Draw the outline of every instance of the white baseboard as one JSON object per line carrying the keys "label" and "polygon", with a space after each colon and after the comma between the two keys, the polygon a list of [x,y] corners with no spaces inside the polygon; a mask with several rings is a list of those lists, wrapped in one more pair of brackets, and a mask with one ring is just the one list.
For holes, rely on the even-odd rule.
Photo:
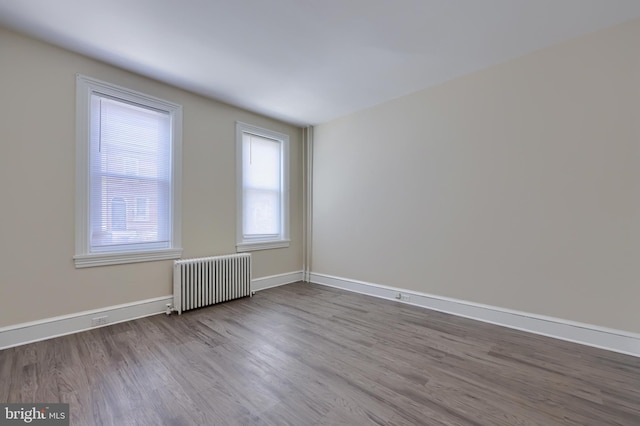
{"label": "white baseboard", "polygon": [[[166,303],[173,304],[173,295],[156,298],[61,316],[30,322],[0,328],[0,349],[3,349],[96,328],[91,326],[92,318],[108,316],[108,321],[104,326],[166,312]],[[303,280],[303,271],[294,272],[253,279],[251,286],[253,292]]]}
{"label": "white baseboard", "polygon": [[633,333],[551,317],[544,316],[444,297],[338,277],[316,273],[311,273],[311,282],[377,297],[397,301],[396,296],[400,294],[410,297],[410,302],[402,302],[438,311],[537,334],[612,351],[630,355],[640,357],[640,335]]}
{"label": "white baseboard", "polygon": [[166,312],[166,303],[173,303],[173,296],[164,296],[150,299],[92,310],[9,326],[0,328],[0,350],[12,347],[96,328],[101,326],[91,327],[92,318],[108,316],[108,321],[104,326]]}
{"label": "white baseboard", "polygon": [[293,272],[275,275],[252,279],[251,287],[252,291],[258,291],[300,281],[303,279],[303,271],[297,271]]}
{"label": "white baseboard", "polygon": [[[101,326],[91,326],[92,319],[97,317],[108,316],[108,322],[104,326],[166,312],[166,304],[173,304],[173,295],[150,299],[87,311],[4,327],[0,327],[0,350],[12,347],[96,328]],[[251,285],[252,292],[300,281],[303,277],[303,271],[286,273],[253,279]]]}

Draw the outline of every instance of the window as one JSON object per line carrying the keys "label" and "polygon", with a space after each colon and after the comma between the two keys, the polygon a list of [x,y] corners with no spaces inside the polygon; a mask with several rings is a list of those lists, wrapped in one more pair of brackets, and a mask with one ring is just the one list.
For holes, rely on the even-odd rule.
{"label": "window", "polygon": [[148,208],[148,199],[143,197],[137,197],[135,200],[136,203],[135,208],[135,221],[149,221]]}
{"label": "window", "polygon": [[287,135],[238,122],[236,126],[238,203],[237,252],[285,247],[289,246],[288,224],[289,208],[289,185],[288,174],[289,140]]}
{"label": "window", "polygon": [[83,267],[179,258],[181,254],[180,237],[179,206],[182,110],[181,106],[90,78],[77,75],[77,182],[76,267]]}
{"label": "window", "polygon": [[127,227],[126,220],[126,204],[125,200],[121,197],[117,197],[112,199],[111,206],[111,231],[126,231]]}

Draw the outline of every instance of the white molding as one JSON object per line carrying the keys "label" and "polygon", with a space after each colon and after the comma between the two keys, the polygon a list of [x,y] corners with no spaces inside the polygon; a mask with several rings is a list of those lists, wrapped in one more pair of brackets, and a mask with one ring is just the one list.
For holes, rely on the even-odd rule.
{"label": "white molding", "polygon": [[166,312],[166,304],[173,304],[173,296],[163,296],[155,298],[71,314],[35,321],[0,328],[0,349],[4,349],[25,344],[39,341],[100,327],[91,327],[92,318],[108,315],[108,322],[104,326]]}
{"label": "white molding", "polygon": [[[183,109],[181,105],[123,87],[82,75],[76,73],[76,150],[75,253],[74,260],[77,268],[180,258],[181,253],[181,219],[182,157],[182,133]],[[170,219],[170,247],[165,249],[140,251],[91,253],[89,238],[90,232],[89,228],[90,216],[89,206],[90,190],[89,186],[90,178],[90,132],[91,96],[95,93],[104,95],[167,112],[171,118],[171,158]]]}
{"label": "white molding", "polygon": [[74,256],[75,264],[76,268],[80,268],[120,264],[154,261],[162,260],[179,259],[183,253],[181,248],[165,249],[135,252],[113,253],[97,253],[82,255],[78,255]]}
{"label": "white molding", "polygon": [[[289,135],[242,122],[236,120],[236,209],[236,243],[236,251],[240,252],[276,248],[289,247],[290,217],[290,169],[289,164],[290,148]],[[281,204],[280,233],[274,240],[253,241],[244,238],[243,227],[243,139],[244,134],[251,134],[280,142],[282,167],[281,176]]]}
{"label": "white molding", "polygon": [[236,245],[236,252],[240,253],[243,252],[248,252],[260,250],[280,248],[285,248],[290,246],[290,240],[277,240],[275,241],[251,242],[240,243]]}
{"label": "white molding", "polygon": [[295,271],[297,272],[292,272],[252,279],[251,288],[252,291],[259,291],[300,281],[302,281],[303,277],[303,271]]}
{"label": "white molding", "polygon": [[[169,295],[140,301],[117,305],[60,316],[3,327],[0,327],[0,350],[57,337],[84,331],[166,312],[167,304],[173,305],[173,296]],[[251,286],[251,291],[258,291],[291,283],[301,281],[303,276],[303,271],[297,271],[252,279]],[[109,316],[107,324],[99,326],[91,326],[92,318],[105,316]]]}
{"label": "white molding", "polygon": [[434,310],[536,334],[634,356],[640,358],[640,334],[562,319],[513,310],[418,292],[323,274],[311,273],[311,283],[329,286],[385,299],[399,301],[396,297],[400,294],[410,297],[411,302],[400,302]]}

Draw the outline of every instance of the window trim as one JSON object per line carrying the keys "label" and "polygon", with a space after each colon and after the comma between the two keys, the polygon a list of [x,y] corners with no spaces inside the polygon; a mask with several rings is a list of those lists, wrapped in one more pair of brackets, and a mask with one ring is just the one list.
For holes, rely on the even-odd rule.
{"label": "window trim", "polygon": [[[285,134],[266,129],[253,125],[237,121],[236,126],[236,185],[237,189],[236,194],[237,201],[236,252],[246,252],[250,251],[280,248],[285,248],[290,246],[289,232],[290,203],[289,205],[290,191],[289,168],[289,136]],[[242,158],[243,134],[250,133],[254,135],[276,140],[281,143],[282,174],[281,179],[282,194],[281,199],[281,233],[275,238],[254,238],[248,239],[244,238],[243,229],[243,175]]]}
{"label": "window trim", "polygon": [[[181,241],[181,187],[182,145],[182,106],[132,90],[76,73],[76,216],[75,221],[76,231],[74,263],[77,268],[173,259],[180,258],[182,254]],[[90,101],[92,93],[97,93],[170,113],[172,138],[171,148],[172,183],[170,193],[170,224],[171,248],[108,252],[90,252],[89,232],[90,202],[89,198],[90,130]]]}

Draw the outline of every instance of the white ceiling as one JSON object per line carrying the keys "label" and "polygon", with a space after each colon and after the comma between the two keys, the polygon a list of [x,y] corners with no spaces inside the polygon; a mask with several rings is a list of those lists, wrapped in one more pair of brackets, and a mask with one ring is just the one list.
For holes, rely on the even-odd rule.
{"label": "white ceiling", "polygon": [[214,98],[299,125],[317,124],[442,82],[568,39],[640,16],[640,0],[138,0],[0,0],[0,24],[50,42],[138,73]]}

